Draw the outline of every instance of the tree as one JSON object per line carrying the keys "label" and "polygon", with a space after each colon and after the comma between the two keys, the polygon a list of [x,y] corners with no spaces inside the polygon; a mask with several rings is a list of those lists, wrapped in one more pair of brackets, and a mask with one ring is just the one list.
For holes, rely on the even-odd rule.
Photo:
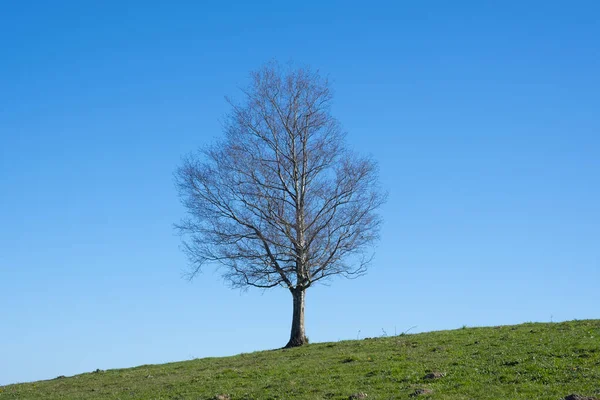
{"label": "tree", "polygon": [[328,80],[309,68],[284,68],[273,62],[251,74],[251,83],[243,92],[243,101],[238,103],[228,100],[231,110],[224,121],[224,138],[184,159],[175,174],[179,196],[189,215],[176,227],[184,237],[183,246],[192,266],[190,278],[194,277],[206,263],[220,265],[224,278],[235,287],[255,287],[267,289],[281,286],[289,290],[293,299],[293,314],[290,338],[286,347],[295,347],[307,343],[304,320],[305,292],[311,285],[337,275],[355,277],[363,274],[372,258],[368,250],[378,238],[381,220],[376,211],[386,198],[378,186],[376,161],[357,155],[347,148],[341,125],[330,113],[332,94]]}

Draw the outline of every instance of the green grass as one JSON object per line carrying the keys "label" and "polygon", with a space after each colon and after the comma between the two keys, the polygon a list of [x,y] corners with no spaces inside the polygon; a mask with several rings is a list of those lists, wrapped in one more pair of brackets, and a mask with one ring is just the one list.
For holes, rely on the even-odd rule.
{"label": "green grass", "polygon": [[[600,397],[600,319],[559,323],[530,323],[514,326],[472,328],[351,341],[313,344],[296,349],[265,351],[223,358],[209,358],[158,365],[150,365],[88,373],[66,378],[0,387],[0,399],[210,399],[219,394],[230,394],[232,399],[348,399],[349,395],[359,392],[367,393],[369,399],[408,399],[418,389],[431,389],[433,393],[417,397],[425,399],[560,399],[571,393]],[[444,377],[433,380],[423,379],[426,374],[433,371],[445,373]]]}

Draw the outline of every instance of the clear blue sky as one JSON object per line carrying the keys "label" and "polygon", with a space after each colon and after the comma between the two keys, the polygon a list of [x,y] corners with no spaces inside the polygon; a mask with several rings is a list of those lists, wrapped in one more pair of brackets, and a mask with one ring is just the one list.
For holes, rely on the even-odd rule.
{"label": "clear blue sky", "polygon": [[187,264],[171,225],[183,216],[171,177],[182,155],[221,135],[219,119],[229,110],[223,96],[235,96],[250,72],[272,58],[308,64],[330,75],[336,91],[334,114],[344,123],[350,145],[380,161],[382,183],[391,194],[383,212],[385,224],[374,264],[366,277],[309,289],[307,296],[307,333],[312,341],[332,341],[400,332],[415,326],[413,332],[473,326],[600,317],[600,6],[597,1],[417,2],[222,2],[42,1],[38,2],[5,2],[0,10],[0,354],[0,384],[50,378],[89,371],[275,348],[287,342],[291,318],[291,296],[285,291],[231,291],[211,269],[190,284],[181,278]]}

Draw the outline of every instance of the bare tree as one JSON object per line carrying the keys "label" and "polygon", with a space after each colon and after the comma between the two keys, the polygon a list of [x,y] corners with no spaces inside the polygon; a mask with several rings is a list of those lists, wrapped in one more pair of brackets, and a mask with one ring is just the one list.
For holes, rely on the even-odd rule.
{"label": "bare tree", "polygon": [[330,113],[332,94],[328,81],[308,68],[283,68],[274,62],[251,74],[251,84],[243,91],[243,100],[240,104],[230,101],[231,111],[224,124],[224,139],[183,160],[175,175],[180,198],[189,215],[177,227],[184,238],[184,248],[192,265],[191,278],[207,263],[220,265],[224,278],[235,287],[287,288],[293,296],[293,314],[290,338],[286,348],[306,344],[304,317],[305,292],[311,285],[335,275],[354,277],[364,274],[371,258],[369,248],[378,238],[381,219],[375,212],[385,199],[377,184],[377,165],[372,159],[356,155],[347,149],[340,124]]}

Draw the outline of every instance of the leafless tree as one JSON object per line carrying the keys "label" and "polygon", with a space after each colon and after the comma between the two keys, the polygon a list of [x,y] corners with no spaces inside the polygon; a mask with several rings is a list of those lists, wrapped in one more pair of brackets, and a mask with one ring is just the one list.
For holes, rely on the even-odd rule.
{"label": "leafless tree", "polygon": [[364,273],[371,259],[370,247],[378,238],[381,220],[376,211],[386,198],[378,187],[376,163],[372,159],[355,154],[346,147],[345,136],[338,121],[330,113],[332,94],[328,80],[309,68],[282,67],[276,63],[270,63],[251,75],[251,84],[243,91],[243,99],[239,104],[229,100],[231,111],[224,122],[224,139],[184,159],[175,176],[180,198],[189,215],[176,227],[184,237],[183,244],[192,266],[190,277],[195,276],[206,263],[219,265],[225,279],[235,287],[287,288],[293,296],[293,314],[290,338],[286,348],[307,344],[304,321],[305,291],[313,284],[336,275],[355,277]]}

